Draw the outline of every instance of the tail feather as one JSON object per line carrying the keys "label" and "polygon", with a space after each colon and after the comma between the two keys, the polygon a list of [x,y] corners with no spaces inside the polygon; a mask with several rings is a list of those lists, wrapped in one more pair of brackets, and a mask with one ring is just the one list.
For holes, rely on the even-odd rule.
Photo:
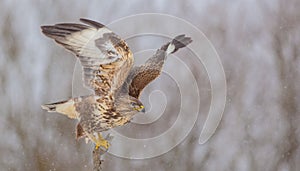
{"label": "tail feather", "polygon": [[47,110],[49,112],[56,112],[56,109],[59,104],[62,104],[68,101],[66,100],[64,101],[62,101],[54,103],[41,105],[42,109]]}
{"label": "tail feather", "polygon": [[49,111],[47,112],[57,112],[68,116],[69,118],[76,119],[79,117],[79,113],[77,112],[75,107],[75,103],[73,99],[69,99],[71,100],[67,100],[54,103],[48,104],[41,105],[42,109]]}

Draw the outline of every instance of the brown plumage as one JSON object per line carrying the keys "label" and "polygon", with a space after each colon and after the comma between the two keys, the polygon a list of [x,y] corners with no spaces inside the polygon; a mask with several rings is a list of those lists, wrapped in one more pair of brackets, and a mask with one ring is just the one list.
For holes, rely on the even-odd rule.
{"label": "brown plumage", "polygon": [[50,104],[42,105],[42,108],[52,112],[58,112],[66,115],[70,118],[79,120],[76,130],[76,138],[87,137],[95,143],[97,147],[101,146],[108,147],[108,143],[101,137],[99,133],[114,127],[123,125],[130,121],[135,114],[145,110],[143,105],[138,99],[141,92],[146,85],[159,76],[165,60],[168,54],[176,52],[180,48],[184,47],[193,41],[184,35],[180,35],[176,37],[170,42],[162,46],[153,57],[148,60],[144,65],[137,67],[132,67],[134,59],[130,50],[125,41],[120,38],[114,33],[102,24],[86,19],[79,20],[88,25],[69,23],[65,23],[48,26],[42,26],[42,32],[47,36],[53,39],[59,44],[76,55],[81,62],[83,69],[83,77],[85,86],[94,90],[95,95],[86,96],[73,98],[69,100]]}

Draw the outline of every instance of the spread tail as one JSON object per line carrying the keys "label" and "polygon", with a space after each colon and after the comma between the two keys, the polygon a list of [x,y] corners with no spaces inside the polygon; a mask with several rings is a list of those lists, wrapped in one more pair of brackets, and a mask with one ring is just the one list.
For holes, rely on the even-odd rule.
{"label": "spread tail", "polygon": [[57,112],[68,116],[69,118],[76,119],[79,117],[79,113],[77,112],[75,107],[75,103],[73,99],[69,99],[71,100],[67,100],[54,103],[48,104],[41,105],[42,109],[49,111],[47,112]]}

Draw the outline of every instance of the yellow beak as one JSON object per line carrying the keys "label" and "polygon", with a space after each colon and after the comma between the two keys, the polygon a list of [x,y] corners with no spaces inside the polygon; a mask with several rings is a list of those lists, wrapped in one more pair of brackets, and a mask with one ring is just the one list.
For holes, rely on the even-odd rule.
{"label": "yellow beak", "polygon": [[140,112],[141,112],[145,113],[145,109],[143,105],[140,106],[134,109],[136,110]]}

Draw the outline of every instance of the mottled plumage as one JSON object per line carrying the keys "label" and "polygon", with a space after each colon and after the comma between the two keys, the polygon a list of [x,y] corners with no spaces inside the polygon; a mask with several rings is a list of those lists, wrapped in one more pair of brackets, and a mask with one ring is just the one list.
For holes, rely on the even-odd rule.
{"label": "mottled plumage", "polygon": [[95,91],[95,95],[85,96],[75,98],[65,101],[50,104],[42,105],[42,108],[52,112],[58,112],[66,115],[70,118],[79,120],[76,130],[76,134],[77,138],[83,137],[87,137],[95,143],[97,147],[100,146],[108,147],[107,142],[101,137],[99,133],[114,127],[123,125],[130,121],[135,114],[144,110],[144,106],[138,99],[140,94],[144,87],[157,77],[160,73],[167,55],[175,52],[180,48],[184,47],[191,42],[191,39],[182,35],[177,36],[170,42],[158,49],[155,55],[147,61],[144,65],[137,67],[132,67],[134,59],[130,50],[125,41],[120,38],[114,33],[102,24],[86,19],[79,19],[85,24],[66,23],[58,24],[51,26],[42,26],[42,32],[47,36],[53,39],[59,44],[76,55],[81,62],[83,69],[83,78],[85,85]]}

